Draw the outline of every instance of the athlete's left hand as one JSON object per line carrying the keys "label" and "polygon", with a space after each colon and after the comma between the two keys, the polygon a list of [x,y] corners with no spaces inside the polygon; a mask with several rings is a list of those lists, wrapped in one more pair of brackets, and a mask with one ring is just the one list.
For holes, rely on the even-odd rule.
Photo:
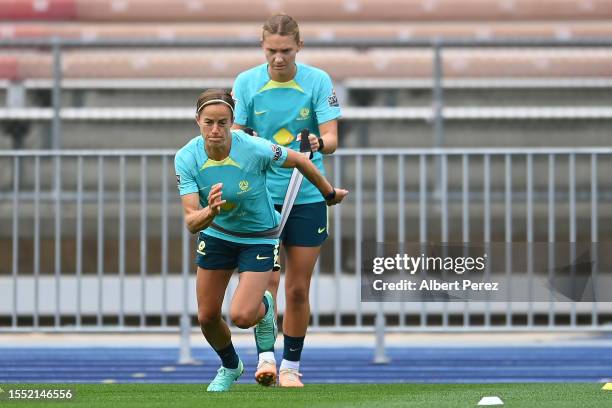
{"label": "athlete's left hand", "polygon": [[335,196],[332,200],[326,201],[326,205],[330,206],[338,204],[348,195],[349,191],[344,189],[338,188],[334,188],[335,192]]}

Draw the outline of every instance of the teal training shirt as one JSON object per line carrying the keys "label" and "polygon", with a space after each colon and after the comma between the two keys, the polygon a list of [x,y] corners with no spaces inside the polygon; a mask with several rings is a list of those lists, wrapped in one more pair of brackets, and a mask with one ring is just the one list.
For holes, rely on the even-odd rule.
{"label": "teal training shirt", "polygon": [[[241,233],[260,232],[279,226],[280,214],[275,210],[266,186],[267,171],[271,168],[280,167],[286,160],[287,150],[266,140],[248,135],[242,131],[233,130],[229,156],[221,161],[212,160],[206,154],[203,137],[200,135],[194,138],[178,151],[175,157],[175,166],[179,195],[198,193],[201,207],[206,207],[208,203],[208,194],[213,185],[223,182],[222,199],[227,201],[221,208],[221,212],[214,218],[214,222],[226,230]],[[203,234],[237,243],[250,244],[278,244],[278,239],[260,238],[245,238],[228,235],[207,227]]]}
{"label": "teal training shirt", "polygon": [[[304,64],[298,64],[294,80],[282,83],[271,80],[265,63],[239,74],[234,83],[233,96],[236,102],[235,113],[235,123],[253,128],[259,136],[279,145],[299,151],[299,142],[296,137],[305,127],[313,134],[319,135],[319,125],[340,117],[341,113],[331,80],[328,74],[321,70]],[[267,185],[275,204],[282,204],[286,193],[292,170],[273,166],[269,171]],[[313,184],[304,179],[295,204],[305,204],[323,201],[321,194]],[[325,174],[322,156],[319,152],[315,152],[312,161],[321,172]]]}

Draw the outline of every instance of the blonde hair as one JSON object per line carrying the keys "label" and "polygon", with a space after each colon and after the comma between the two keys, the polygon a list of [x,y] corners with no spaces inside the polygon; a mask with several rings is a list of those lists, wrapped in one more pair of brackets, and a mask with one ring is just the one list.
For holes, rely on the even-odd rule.
{"label": "blonde hair", "polygon": [[264,40],[266,33],[271,34],[277,34],[283,36],[292,36],[296,42],[296,43],[300,44],[300,36],[298,23],[290,16],[284,13],[280,13],[272,16],[266,21],[263,27],[262,36],[262,40]]}

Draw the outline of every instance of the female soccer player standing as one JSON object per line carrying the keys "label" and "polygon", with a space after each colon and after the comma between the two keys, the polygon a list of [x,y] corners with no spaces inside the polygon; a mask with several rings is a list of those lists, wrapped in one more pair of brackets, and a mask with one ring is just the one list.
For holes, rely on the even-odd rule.
{"label": "female soccer player standing", "polygon": [[220,357],[222,364],[216,376],[208,387],[208,391],[227,391],[233,382],[239,378],[244,368],[232,344],[228,326],[221,317],[221,308],[226,288],[234,269],[238,268],[240,279],[231,302],[230,317],[239,328],[256,327],[256,343],[259,350],[270,350],[276,338],[276,323],[274,313],[274,300],[266,289],[278,250],[278,238],[265,234],[279,225],[279,218],[266,187],[266,173],[272,167],[295,167],[318,187],[321,195],[329,196],[328,205],[339,203],[348,192],[341,189],[335,189],[306,157],[262,139],[252,137],[241,131],[232,131],[234,103],[230,93],[218,90],[210,90],[201,94],[196,104],[196,122],[202,132],[176,153],[175,166],[186,226],[193,233],[200,232],[196,252],[197,274],[196,285],[199,324],[206,339]]}
{"label": "female soccer player standing", "polygon": [[[341,114],[331,79],[327,73],[314,67],[295,62],[296,55],[303,46],[296,21],[288,15],[280,14],[273,16],[264,24],[261,43],[267,62],[239,74],[234,83],[233,96],[236,102],[236,117],[234,128],[252,127],[259,136],[293,150],[299,150],[298,135],[303,128],[309,129],[311,149],[315,152],[312,161],[323,174],[323,154],[332,154],[337,146],[337,120]],[[281,386],[302,387],[299,371],[299,363],[310,316],[309,293],[311,276],[320,251],[320,247],[328,235],[327,208],[323,199],[313,184],[304,180],[281,237],[285,252],[285,284],[286,306],[283,322],[284,346],[283,359],[280,366],[279,382]],[[291,170],[275,167],[269,170],[267,185],[276,208],[280,211],[291,175]],[[276,363],[273,352],[259,353],[259,361],[256,379],[261,383],[260,379],[276,374]],[[275,299],[280,279],[280,272],[274,272],[269,288]]]}

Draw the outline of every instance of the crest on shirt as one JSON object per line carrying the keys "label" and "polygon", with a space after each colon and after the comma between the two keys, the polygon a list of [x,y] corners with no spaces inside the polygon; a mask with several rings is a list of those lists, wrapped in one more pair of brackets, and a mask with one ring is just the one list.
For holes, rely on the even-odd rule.
{"label": "crest on shirt", "polygon": [[239,191],[236,193],[239,195],[249,192],[251,190],[249,184],[248,180],[242,180],[238,183]]}
{"label": "crest on shirt", "polygon": [[282,151],[281,147],[275,144],[272,144],[271,147],[274,154],[273,159],[274,161],[278,161],[282,155]]}
{"label": "crest on shirt", "polygon": [[300,120],[305,120],[309,119],[310,115],[310,109],[305,107],[305,108],[300,109],[299,114],[299,116],[295,119]]}
{"label": "crest on shirt", "polygon": [[330,107],[339,107],[339,105],[337,97],[335,93],[335,89],[332,89],[332,95],[328,97],[328,103]]}

